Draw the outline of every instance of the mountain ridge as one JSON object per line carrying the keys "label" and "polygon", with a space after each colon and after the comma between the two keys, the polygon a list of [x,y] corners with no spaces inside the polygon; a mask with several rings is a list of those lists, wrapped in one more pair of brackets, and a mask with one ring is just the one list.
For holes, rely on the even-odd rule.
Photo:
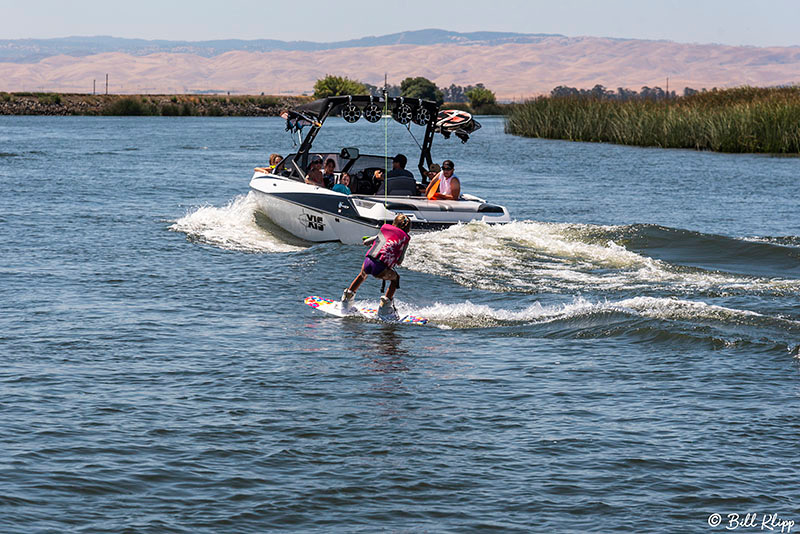
{"label": "mountain ridge", "polygon": [[[375,85],[382,85],[386,74],[393,85],[407,77],[424,76],[440,86],[485,84],[502,100],[516,100],[547,93],[559,84],[588,89],[599,83],[612,89],[620,87],[638,89],[645,86],[666,88],[667,78],[670,89],[728,87],[745,85],[762,86],[788,85],[800,82],[800,47],[753,47],[594,37],[568,37],[561,35],[478,32],[467,34],[437,30],[421,30],[326,44],[310,43],[329,48],[314,50],[274,50],[266,51],[232,49],[213,55],[205,48],[206,57],[192,51],[152,51],[140,47],[140,56],[122,51],[72,55],[66,49],[33,62],[11,62],[0,41],[0,91],[83,92],[104,92],[105,75],[109,74],[109,92],[123,94],[173,94],[210,93],[296,95],[312,92],[315,81],[328,74],[342,75]],[[155,41],[133,40],[141,46],[151,46]],[[74,38],[80,47],[84,38]]]}
{"label": "mountain ridge", "polygon": [[136,56],[148,55],[154,53],[191,53],[203,57],[213,57],[231,51],[267,52],[278,51],[318,51],[345,48],[360,48],[404,44],[422,45],[451,44],[479,44],[494,45],[512,42],[533,42],[544,37],[565,37],[559,34],[526,34],[510,32],[455,32],[439,29],[424,29],[334,42],[288,41],[269,39],[230,39],[193,41],[177,40],[153,40],[104,36],[73,36],[56,38],[0,40],[0,62],[30,63],[61,54],[77,57],[113,52],[125,53]]}

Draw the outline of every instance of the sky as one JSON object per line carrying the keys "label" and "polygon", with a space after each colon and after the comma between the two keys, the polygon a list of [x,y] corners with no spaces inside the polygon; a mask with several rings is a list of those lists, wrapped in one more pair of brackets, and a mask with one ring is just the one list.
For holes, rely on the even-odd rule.
{"label": "sky", "polygon": [[800,46],[800,0],[497,0],[463,0],[443,2],[436,0],[375,1],[327,0],[278,1],[266,0],[137,0],[133,2],[108,0],[0,0],[0,39],[42,38],[104,35],[131,38],[177,40],[268,39],[330,42],[430,28],[437,28],[460,32],[491,31],[643,39],[663,39],[686,43],[709,43],[762,46]]}

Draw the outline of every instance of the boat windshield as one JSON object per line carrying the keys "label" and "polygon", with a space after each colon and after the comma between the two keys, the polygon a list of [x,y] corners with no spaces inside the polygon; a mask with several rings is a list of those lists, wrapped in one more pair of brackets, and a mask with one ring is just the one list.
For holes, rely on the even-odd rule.
{"label": "boat windshield", "polygon": [[[324,162],[329,159],[333,159],[335,164],[335,173],[338,175],[344,171],[352,175],[362,173],[366,170],[373,171],[377,169],[392,169],[391,158],[388,159],[383,156],[361,154],[356,160],[343,159],[339,153],[314,152],[309,154],[309,161],[320,159]],[[303,176],[298,173],[293,162],[297,154],[292,153],[287,155],[275,169],[274,174],[287,177],[293,178],[299,181],[303,181]]]}
{"label": "boat windshield", "polygon": [[386,171],[387,167],[390,171],[392,167],[392,162],[391,158],[385,158],[384,156],[360,155],[359,158],[352,162],[352,164],[348,167],[346,169],[349,174],[354,174],[369,169],[382,169]]}

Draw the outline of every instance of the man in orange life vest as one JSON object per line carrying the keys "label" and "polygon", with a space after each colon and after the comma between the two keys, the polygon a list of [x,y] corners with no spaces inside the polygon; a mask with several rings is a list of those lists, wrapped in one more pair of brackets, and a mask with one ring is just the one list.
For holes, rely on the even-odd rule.
{"label": "man in orange life vest", "polygon": [[450,160],[445,160],[441,167],[442,171],[431,181],[426,190],[425,194],[428,199],[433,200],[458,200],[460,197],[460,181],[454,174],[454,163]]}

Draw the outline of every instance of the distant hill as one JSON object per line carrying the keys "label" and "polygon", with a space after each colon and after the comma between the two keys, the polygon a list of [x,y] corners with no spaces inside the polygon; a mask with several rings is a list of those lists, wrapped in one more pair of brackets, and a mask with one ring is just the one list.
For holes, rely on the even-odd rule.
{"label": "distant hill", "polygon": [[59,39],[0,41],[0,91],[91,92],[94,82],[98,92],[104,92],[105,74],[109,75],[110,93],[162,93],[301,94],[311,92],[315,81],[327,74],[343,75],[380,86],[386,73],[394,85],[409,76],[425,76],[441,87],[483,83],[505,101],[547,93],[559,84],[588,89],[599,83],[611,89],[665,86],[668,76],[670,89],[680,92],[687,86],[695,89],[746,85],[770,86],[800,83],[800,47],[761,47],[679,43],[663,41],[488,32],[460,33],[431,29],[332,43],[233,40],[196,42],[153,41],[107,37],[74,37]]}
{"label": "distant hill", "polygon": [[495,45],[510,43],[530,43],[552,35],[493,32],[482,32],[460,33],[437,29],[427,29],[328,43],[305,41],[285,41],[265,39],[247,40],[178,41],[131,39],[103,36],[36,39],[0,40],[0,62],[29,63],[36,62],[51,56],[64,55],[79,57],[112,52],[141,56],[157,53],[188,53],[207,58],[233,51],[264,52],[281,51],[314,51],[396,45],[476,44]]}

